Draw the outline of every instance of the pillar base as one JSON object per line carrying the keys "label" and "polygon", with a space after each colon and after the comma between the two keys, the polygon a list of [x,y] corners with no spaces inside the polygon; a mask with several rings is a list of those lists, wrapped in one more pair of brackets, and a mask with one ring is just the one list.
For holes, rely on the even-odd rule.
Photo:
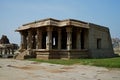
{"label": "pillar base", "polygon": [[39,59],[74,59],[83,58],[87,58],[88,56],[88,50],[39,50],[41,49],[35,51],[36,55],[36,58]]}

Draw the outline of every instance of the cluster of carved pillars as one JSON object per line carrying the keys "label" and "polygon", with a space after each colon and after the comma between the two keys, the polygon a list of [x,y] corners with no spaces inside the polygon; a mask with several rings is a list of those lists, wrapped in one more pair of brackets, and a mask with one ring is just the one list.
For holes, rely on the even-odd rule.
{"label": "cluster of carved pillars", "polygon": [[9,48],[5,47],[7,48],[0,48],[0,53],[1,55],[10,54],[14,54],[14,49],[13,48]]}
{"label": "cluster of carved pillars", "polygon": [[[21,33],[21,45],[22,49],[33,49],[32,45],[33,46],[34,45],[36,46],[33,48],[37,49],[42,49],[43,31],[45,31],[40,28],[36,29],[35,29],[34,33],[32,30],[27,30],[19,32]],[[52,32],[54,31],[53,28],[54,27],[46,27],[45,32],[46,30],[46,49],[48,50],[52,49],[53,41],[53,37]],[[67,37],[66,35],[67,39],[66,37],[67,42],[66,40],[66,46],[67,50],[71,50],[72,48],[72,35],[73,29],[71,27],[67,27],[65,28],[66,32]],[[62,43],[61,45],[62,39],[63,38],[65,37],[62,37],[62,28],[57,28],[57,38],[58,36],[57,43],[57,49],[60,49],[58,50],[62,49]],[[75,46],[76,44],[76,49],[81,49],[81,30],[83,29],[78,29],[76,32],[76,42]]]}

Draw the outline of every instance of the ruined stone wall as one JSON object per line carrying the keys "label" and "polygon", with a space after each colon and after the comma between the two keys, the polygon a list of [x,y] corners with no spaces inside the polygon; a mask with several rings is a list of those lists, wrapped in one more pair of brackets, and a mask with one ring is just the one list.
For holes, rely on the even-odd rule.
{"label": "ruined stone wall", "polygon": [[18,48],[18,45],[13,43],[11,44],[9,41],[9,40],[6,35],[2,35],[1,39],[0,40],[0,57],[13,57],[14,53]]}
{"label": "ruined stone wall", "polygon": [[110,33],[108,28],[97,25],[90,23],[89,26],[90,26],[89,33],[89,52],[91,57],[95,58],[108,57],[112,57],[114,52],[113,51],[112,43]]}

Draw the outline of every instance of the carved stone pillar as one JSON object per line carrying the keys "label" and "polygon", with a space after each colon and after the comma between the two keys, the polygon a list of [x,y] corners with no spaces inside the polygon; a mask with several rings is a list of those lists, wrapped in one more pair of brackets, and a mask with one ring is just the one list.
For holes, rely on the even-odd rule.
{"label": "carved stone pillar", "polygon": [[61,47],[61,29],[59,29],[58,32],[58,48],[60,51]]}
{"label": "carved stone pillar", "polygon": [[10,54],[10,48],[8,48],[8,54]]}
{"label": "carved stone pillar", "polygon": [[5,46],[4,50],[4,54],[7,54],[7,48]]}
{"label": "carved stone pillar", "polygon": [[49,25],[49,27],[47,27],[47,35],[46,46],[47,51],[48,50],[52,49],[52,29]]}
{"label": "carved stone pillar", "polygon": [[21,45],[20,43],[21,49],[24,49],[23,44],[23,32],[20,32],[21,38]]}
{"label": "carved stone pillar", "polygon": [[23,38],[24,48],[25,49],[27,49],[27,34],[25,34]]}
{"label": "carved stone pillar", "polygon": [[32,49],[36,49],[36,34],[34,34],[36,33],[32,34]]}
{"label": "carved stone pillar", "polygon": [[77,40],[76,38],[77,42],[76,40],[77,49],[81,49],[81,34],[82,30],[80,29],[78,30],[77,31]]}
{"label": "carved stone pillar", "polygon": [[0,54],[2,54],[2,48],[0,48]]}
{"label": "carved stone pillar", "polygon": [[67,50],[71,50],[72,48],[72,28],[71,27],[67,27],[66,29],[67,35]]}
{"label": "carved stone pillar", "polygon": [[20,32],[21,36],[21,48],[23,49],[27,49],[27,34],[24,32]]}
{"label": "carved stone pillar", "polygon": [[37,44],[36,48],[38,49],[42,49],[42,30],[38,29],[37,30],[37,42],[36,40]]}
{"label": "carved stone pillar", "polygon": [[32,49],[32,33],[29,29],[28,34],[28,38],[27,45],[28,43],[27,49]]}

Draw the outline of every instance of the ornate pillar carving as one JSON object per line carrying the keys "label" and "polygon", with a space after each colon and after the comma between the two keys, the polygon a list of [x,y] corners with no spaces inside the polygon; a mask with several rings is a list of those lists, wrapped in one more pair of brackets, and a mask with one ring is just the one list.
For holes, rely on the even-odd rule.
{"label": "ornate pillar carving", "polygon": [[71,27],[67,27],[66,29],[67,35],[67,50],[71,50],[72,48],[72,28]]}
{"label": "ornate pillar carving", "polygon": [[47,27],[47,34],[46,45],[46,49],[50,50],[51,48],[52,50],[52,29],[49,25],[49,27]]}
{"label": "ornate pillar carving", "polygon": [[27,49],[27,34],[24,32],[20,32],[21,36],[21,48],[23,49]]}
{"label": "ornate pillar carving", "polygon": [[58,48],[60,51],[61,47],[61,29],[58,29]]}
{"label": "ornate pillar carving", "polygon": [[36,49],[36,33],[33,32],[32,37],[32,49]]}
{"label": "ornate pillar carving", "polygon": [[76,40],[77,49],[81,49],[81,35],[82,29],[78,29],[77,32],[77,42]]}
{"label": "ornate pillar carving", "polygon": [[37,30],[37,42],[36,40],[37,44],[36,48],[38,49],[42,49],[42,30],[38,29]]}
{"label": "ornate pillar carving", "polygon": [[32,34],[31,30],[28,30],[28,38],[27,45],[28,43],[27,49],[32,49]]}
{"label": "ornate pillar carving", "polygon": [[20,32],[21,38],[21,44],[20,45],[21,49],[25,49],[23,47],[23,32]]}
{"label": "ornate pillar carving", "polygon": [[25,33],[23,38],[24,48],[25,49],[27,49],[27,34]]}

